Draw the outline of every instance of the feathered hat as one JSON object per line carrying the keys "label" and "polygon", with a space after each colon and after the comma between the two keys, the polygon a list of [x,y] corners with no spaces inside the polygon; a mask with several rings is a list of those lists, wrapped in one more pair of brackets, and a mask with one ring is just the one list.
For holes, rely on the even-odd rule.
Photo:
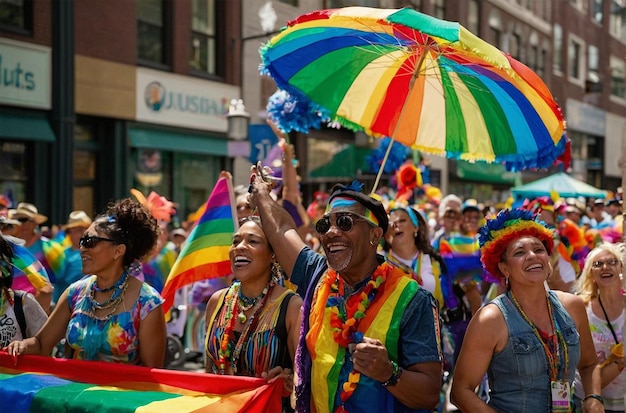
{"label": "feathered hat", "polygon": [[535,214],[530,211],[523,209],[506,209],[499,212],[495,217],[487,219],[486,224],[479,229],[479,242],[481,250],[481,260],[485,269],[494,276],[500,279],[506,278],[501,272],[498,266],[507,247],[513,240],[525,236],[530,236],[538,238],[545,246],[550,255],[554,248],[553,231],[547,227],[545,223],[537,219]]}

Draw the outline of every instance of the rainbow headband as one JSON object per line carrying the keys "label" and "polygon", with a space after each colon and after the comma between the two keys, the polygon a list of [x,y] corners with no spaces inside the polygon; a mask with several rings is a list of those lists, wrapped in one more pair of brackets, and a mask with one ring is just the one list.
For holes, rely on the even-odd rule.
{"label": "rainbow headband", "polygon": [[[340,196],[335,196],[327,205],[325,212],[326,215],[332,211],[330,210],[341,208],[348,208],[353,206],[357,204],[362,204],[353,198]],[[365,212],[363,216],[367,221],[371,223],[376,227],[380,226],[379,221],[370,209],[366,207]]]}
{"label": "rainbow headband", "polygon": [[481,249],[481,260],[486,270],[494,276],[504,280],[504,276],[497,265],[502,261],[502,256],[506,250],[507,246],[514,240],[524,236],[530,236],[538,238],[546,247],[549,254],[552,253],[554,246],[554,235],[553,231],[546,227],[545,223],[536,219],[536,215],[530,211],[522,209],[516,209],[510,210],[506,209],[499,212],[495,218],[488,219],[485,225],[479,229],[479,241]]}

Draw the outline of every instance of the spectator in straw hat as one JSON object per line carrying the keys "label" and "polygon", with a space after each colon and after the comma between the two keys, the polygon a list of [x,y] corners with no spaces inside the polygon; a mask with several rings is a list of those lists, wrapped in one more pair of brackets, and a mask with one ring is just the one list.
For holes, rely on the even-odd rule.
{"label": "spectator in straw hat", "polygon": [[79,242],[86,229],[91,225],[92,220],[85,211],[78,210],[70,212],[67,223],[63,227],[66,237],[70,244],[65,248],[64,252],[65,258],[63,267],[64,271],[57,275],[53,297],[53,302],[56,303],[63,291],[72,283],[82,278],[83,276]]}
{"label": "spectator in straw hat", "polygon": [[[56,280],[56,274],[62,270],[63,260],[63,247],[58,243],[41,236],[38,230],[39,226],[48,220],[47,216],[40,214],[37,207],[30,203],[22,202],[18,204],[16,209],[9,210],[9,218],[17,221],[21,224],[16,227],[15,236],[24,240],[24,245],[33,256],[39,260],[46,270],[50,280],[54,286]],[[52,289],[48,292],[42,290],[37,297],[44,310],[50,312],[50,307],[52,295]]]}

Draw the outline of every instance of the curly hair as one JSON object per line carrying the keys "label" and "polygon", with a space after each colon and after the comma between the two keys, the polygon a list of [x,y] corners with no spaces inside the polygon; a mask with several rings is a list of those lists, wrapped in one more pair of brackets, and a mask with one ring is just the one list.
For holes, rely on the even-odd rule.
{"label": "curly hair", "polygon": [[105,212],[97,217],[94,223],[96,230],[104,233],[118,244],[122,244],[126,245],[126,251],[124,255],[123,262],[124,267],[128,267],[136,260],[141,260],[147,256],[155,246],[161,230],[156,219],[152,215],[148,208],[144,206],[140,203],[130,198],[125,198],[109,204]]}
{"label": "curly hair", "polygon": [[597,246],[587,255],[583,269],[572,290],[581,297],[586,305],[590,300],[598,296],[598,289],[597,285],[594,281],[592,273],[592,266],[598,255],[603,252],[606,251],[612,254],[623,269],[623,261],[622,256],[625,245],[621,243],[614,244],[610,243],[602,243]]}
{"label": "curly hair", "polygon": [[13,266],[12,262],[14,257],[14,250],[10,242],[0,235],[0,280],[0,289],[11,288],[13,279]]}

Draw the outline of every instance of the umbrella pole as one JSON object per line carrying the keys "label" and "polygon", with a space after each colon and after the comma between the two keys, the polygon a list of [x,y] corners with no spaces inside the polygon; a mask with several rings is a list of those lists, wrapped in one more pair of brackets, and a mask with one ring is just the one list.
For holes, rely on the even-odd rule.
{"label": "umbrella pole", "polygon": [[391,140],[381,164],[374,185],[370,194],[374,194],[377,188],[381,178],[383,170],[391,150],[391,148],[396,139],[397,132],[402,120],[405,113],[406,105],[412,89],[416,79],[419,74],[420,69],[424,61],[427,54],[431,48],[431,45],[426,45],[423,49],[422,54],[419,59],[417,63],[411,78],[409,85],[409,90],[407,94],[397,123],[393,133],[391,137],[390,136]]}
{"label": "umbrella pole", "polygon": [[389,156],[391,149],[391,148],[395,141],[396,140],[392,137],[389,144],[381,163],[374,185],[372,189],[371,194],[374,194],[380,181],[384,167]]}

